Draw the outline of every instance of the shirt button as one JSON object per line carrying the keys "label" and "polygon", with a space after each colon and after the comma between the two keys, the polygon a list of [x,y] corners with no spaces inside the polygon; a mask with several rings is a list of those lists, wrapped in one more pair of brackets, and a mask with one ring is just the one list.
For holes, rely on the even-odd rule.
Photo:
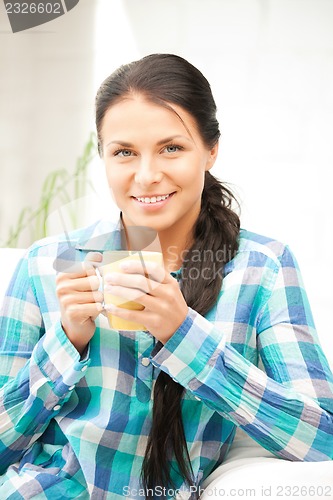
{"label": "shirt button", "polygon": [[73,385],[69,387],[68,390],[71,391],[75,388],[75,385]]}
{"label": "shirt button", "polygon": [[141,360],[142,365],[146,367],[150,364],[150,359],[146,357],[143,357]]}
{"label": "shirt button", "polygon": [[61,406],[60,405],[56,405],[53,409],[55,411],[57,411],[61,409]]}
{"label": "shirt button", "polygon": [[81,369],[81,372],[85,372],[87,370],[88,366],[86,365],[82,367],[84,368]]}

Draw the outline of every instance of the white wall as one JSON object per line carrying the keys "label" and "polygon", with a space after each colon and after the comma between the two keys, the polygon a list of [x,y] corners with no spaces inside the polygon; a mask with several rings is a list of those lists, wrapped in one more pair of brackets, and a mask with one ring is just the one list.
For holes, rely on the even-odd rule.
{"label": "white wall", "polygon": [[[95,2],[91,0],[81,0],[77,6],[65,15],[51,22],[32,29],[13,34],[5,10],[4,3],[0,2],[0,150],[1,157],[0,170],[0,245],[7,240],[9,228],[16,223],[19,212],[26,206],[35,208],[40,195],[42,185],[48,173],[57,169],[64,168],[72,172],[93,127],[94,31],[94,20]],[[19,244],[25,247],[29,242],[29,233],[25,233]]]}
{"label": "white wall", "polygon": [[[97,30],[105,41],[98,46],[99,59],[95,74],[105,77],[120,64],[153,52],[174,52],[183,56],[199,67],[211,82],[218,106],[222,135],[219,159],[213,171],[217,176],[233,185],[242,202],[242,226],[289,243],[299,262],[310,299],[318,329],[325,349],[333,351],[333,325],[331,321],[333,271],[331,266],[333,198],[331,194],[331,173],[333,162],[333,3],[329,0],[204,0],[126,0],[113,3],[120,23],[113,23],[113,30],[105,29],[112,17],[112,9],[108,0],[99,0],[99,22]],[[113,46],[118,47],[112,59],[110,50]]]}

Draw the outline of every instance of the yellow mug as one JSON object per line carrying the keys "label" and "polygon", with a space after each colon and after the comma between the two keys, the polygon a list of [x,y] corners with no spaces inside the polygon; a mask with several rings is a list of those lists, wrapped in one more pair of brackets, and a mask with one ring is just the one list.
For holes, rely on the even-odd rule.
{"label": "yellow mug", "polygon": [[[99,267],[99,271],[102,277],[113,272],[124,272],[119,265],[127,261],[140,261],[145,269],[145,262],[155,262],[162,266],[163,266],[163,255],[161,252],[141,251],[111,250],[113,251],[105,251],[103,255],[103,265]],[[144,306],[132,300],[128,301],[124,298],[113,295],[111,293],[104,291],[104,278],[103,280],[104,305],[112,304],[122,308],[133,310],[143,310]],[[107,312],[107,317],[111,328],[117,330],[146,330],[145,326],[116,316],[110,312]]]}

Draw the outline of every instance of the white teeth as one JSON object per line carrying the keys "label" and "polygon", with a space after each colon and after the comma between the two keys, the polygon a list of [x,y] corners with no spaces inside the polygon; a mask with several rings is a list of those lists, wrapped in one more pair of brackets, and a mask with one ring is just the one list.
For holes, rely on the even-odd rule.
{"label": "white teeth", "polygon": [[150,198],[148,197],[142,198],[144,197],[139,198],[135,198],[139,201],[143,203],[148,203],[146,204],[155,203],[166,199],[170,196],[168,193],[167,195],[159,196],[155,197],[155,196]]}

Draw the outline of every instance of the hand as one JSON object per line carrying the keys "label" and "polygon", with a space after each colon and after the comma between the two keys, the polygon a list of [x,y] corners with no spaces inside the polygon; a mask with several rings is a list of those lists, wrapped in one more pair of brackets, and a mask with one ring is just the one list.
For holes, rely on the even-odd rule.
{"label": "hand", "polygon": [[188,312],[188,307],[180,290],[177,280],[165,271],[163,267],[153,262],[145,262],[145,270],[140,262],[134,260],[120,265],[124,273],[119,273],[115,272],[106,274],[104,278],[105,282],[104,286],[106,290],[114,295],[121,297],[127,300],[132,300],[143,305],[144,309],[140,311],[134,310],[130,310],[112,305],[105,305],[106,310],[119,317],[145,325],[146,329],[157,339],[163,343],[167,342],[169,339],[184,321]]}
{"label": "hand", "polygon": [[59,301],[62,326],[67,336],[77,350],[82,355],[86,347],[93,335],[96,327],[95,320],[102,310],[103,294],[98,290],[99,286],[99,278],[97,277],[95,268],[102,260],[102,254],[95,252],[89,252],[84,263],[78,263],[75,270],[70,273],[59,273],[56,278],[56,293]]}

